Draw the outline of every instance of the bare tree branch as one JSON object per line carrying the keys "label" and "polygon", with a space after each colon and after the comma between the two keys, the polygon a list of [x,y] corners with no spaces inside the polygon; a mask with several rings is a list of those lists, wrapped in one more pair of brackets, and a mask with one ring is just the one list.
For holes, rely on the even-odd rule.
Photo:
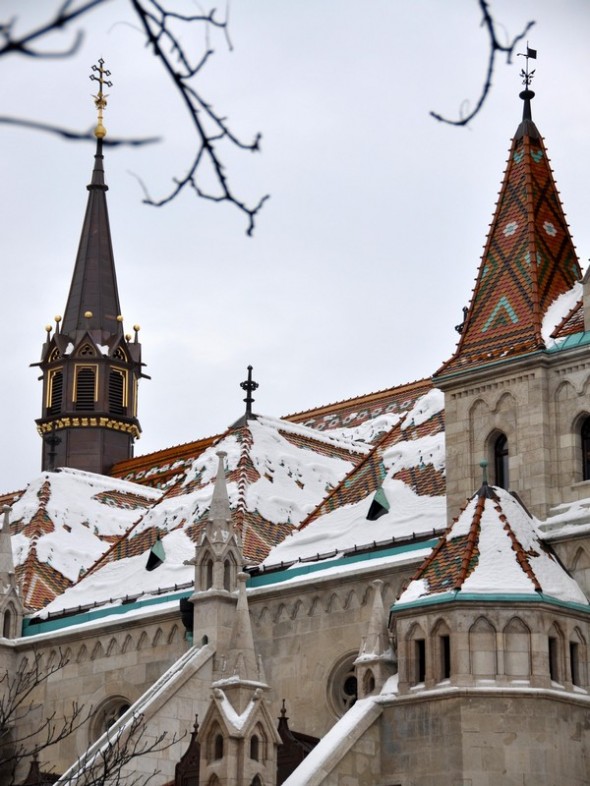
{"label": "bare tree branch", "polygon": [[478,114],[486,100],[491,89],[496,57],[497,53],[506,54],[506,62],[510,64],[516,47],[526,36],[535,23],[534,21],[529,21],[523,30],[506,45],[501,44],[498,40],[496,29],[496,23],[490,11],[488,0],[477,0],[483,16],[481,24],[486,28],[489,38],[489,51],[487,71],[481,94],[473,110],[467,114],[462,116],[457,120],[448,119],[437,113],[431,111],[430,115],[438,121],[457,126],[465,126]]}
{"label": "bare tree branch", "polygon": [[116,726],[106,732],[105,738],[100,740],[83,755],[74,766],[61,777],[58,782],[59,786],[118,786],[123,783],[127,786],[146,786],[161,772],[155,768],[150,774],[133,772],[130,766],[136,759],[166,750],[179,742],[186,734],[169,737],[167,732],[162,732],[150,739],[143,715],[131,713],[129,717],[124,716]]}
{"label": "bare tree branch", "polygon": [[[20,118],[4,116],[0,115],[0,124],[17,126],[23,128],[44,132],[56,135],[70,141],[96,141],[96,138],[93,127],[84,132],[71,130],[66,128],[36,121]],[[134,138],[126,139],[115,137],[105,137],[103,140],[103,146],[117,147],[120,146],[139,146],[156,143],[161,141],[161,137],[156,137]]]}
{"label": "bare tree branch", "polygon": [[5,782],[12,783],[19,763],[37,757],[39,753],[67,738],[89,719],[91,710],[87,712],[74,701],[69,713],[61,718],[55,711],[42,719],[28,731],[23,731],[22,722],[39,706],[39,699],[35,700],[35,691],[44,683],[68,664],[69,659],[60,651],[55,661],[43,667],[42,656],[37,652],[31,664],[25,660],[14,673],[4,672],[0,677],[0,774]]}
{"label": "bare tree branch", "polygon": [[[269,195],[252,205],[238,196],[231,185],[222,160],[224,143],[244,151],[257,152],[260,148],[260,133],[250,142],[243,142],[230,128],[225,117],[218,113],[196,88],[194,81],[214,53],[209,43],[209,30],[217,30],[223,33],[229,49],[232,48],[228,33],[228,21],[217,18],[215,9],[194,15],[179,13],[162,0],[128,0],[149,48],[171,81],[173,88],[187,112],[196,149],[186,175],[173,179],[173,187],[167,195],[159,199],[151,198],[144,185],[144,203],[158,207],[168,204],[188,186],[202,199],[231,204],[247,216],[247,235],[253,234],[256,217]],[[110,0],[63,0],[51,18],[46,22],[22,35],[15,33],[15,19],[0,23],[0,57],[12,54],[41,59],[69,57],[78,51],[83,41],[83,32],[75,32],[69,45],[56,51],[48,51],[42,47],[53,34],[70,30],[73,23]],[[52,133],[70,140],[85,140],[93,138],[91,132],[78,132],[52,124],[1,115],[0,122]],[[105,145],[143,145],[157,140],[153,138],[124,140],[105,138]],[[205,32],[205,48],[196,54],[192,45],[186,42],[199,29]],[[203,185],[206,178],[210,185]]]}
{"label": "bare tree branch", "polygon": [[[198,147],[191,166],[184,177],[174,179],[174,188],[163,198],[155,200],[146,193],[144,203],[160,207],[173,200],[189,185],[199,197],[216,202],[227,202],[234,205],[248,217],[247,235],[253,234],[256,216],[269,196],[264,196],[252,208],[235,195],[230,185],[215,144],[225,139],[238,148],[254,152],[259,150],[261,135],[257,135],[251,143],[244,143],[230,130],[225,118],[215,112],[212,106],[204,100],[191,81],[199,73],[213,53],[211,49],[206,50],[199,60],[193,63],[168,24],[170,18],[179,19],[178,15],[171,14],[156,0],[130,0],[143,26],[148,44],[175,86],[187,110],[198,140]],[[198,177],[204,161],[213,173],[218,193],[206,190],[199,184]],[[206,16],[182,17],[183,22],[206,21],[225,30],[228,22],[219,22],[214,19],[214,12]],[[213,130],[208,131],[205,124],[209,120]]]}

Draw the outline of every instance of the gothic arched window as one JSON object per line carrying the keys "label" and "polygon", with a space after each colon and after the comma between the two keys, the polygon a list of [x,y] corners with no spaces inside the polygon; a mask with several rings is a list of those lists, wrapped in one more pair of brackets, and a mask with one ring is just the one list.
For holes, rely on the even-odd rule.
{"label": "gothic arched window", "polygon": [[108,391],[109,401],[109,411],[113,414],[122,415],[126,415],[126,377],[123,371],[111,369],[109,373],[109,387]]}
{"label": "gothic arched window", "polygon": [[583,420],[581,427],[582,466],[582,476],[583,480],[590,480],[590,415]]}
{"label": "gothic arched window", "polygon": [[3,638],[10,638],[12,631],[12,615],[11,611],[8,607],[4,612],[3,629]]}
{"label": "gothic arched window", "polygon": [[494,443],[494,457],[495,479],[495,485],[505,489],[509,488],[509,453],[508,440],[505,434],[500,434],[496,439]]}
{"label": "gothic arched window", "polygon": [[61,413],[63,394],[63,373],[61,369],[50,372],[48,396],[47,413],[49,415],[55,415]]}
{"label": "gothic arched window", "polygon": [[96,373],[94,368],[90,367],[82,367],[77,369],[75,391],[75,409],[79,411],[90,411],[94,410],[96,395]]}

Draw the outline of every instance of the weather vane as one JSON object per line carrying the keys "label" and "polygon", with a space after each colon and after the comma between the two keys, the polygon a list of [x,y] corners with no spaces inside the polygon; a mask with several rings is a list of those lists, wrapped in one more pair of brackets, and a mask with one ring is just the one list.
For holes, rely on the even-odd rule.
{"label": "weather vane", "polygon": [[246,404],[246,418],[252,416],[252,404],[254,400],[251,394],[259,387],[258,383],[252,380],[252,372],[253,368],[250,364],[247,368],[248,372],[248,376],[247,380],[240,383],[241,388],[246,391],[246,398],[243,400]]}
{"label": "weather vane", "polygon": [[535,73],[535,68],[529,73],[529,59],[537,60],[537,50],[529,47],[527,41],[527,48],[526,53],[518,53],[517,57],[518,56],[524,56],[526,59],[526,65],[525,69],[521,69],[521,76],[524,84],[526,88],[528,88],[533,78]]}
{"label": "weather vane", "polygon": [[99,86],[98,93],[93,96],[98,115],[98,119],[97,126],[95,130],[95,136],[101,140],[106,134],[106,129],[103,124],[103,111],[107,105],[107,95],[103,93],[103,87],[112,87],[112,82],[107,79],[112,75],[110,71],[103,68],[104,64],[104,60],[100,58],[97,65],[92,65],[92,71],[95,72],[90,75],[90,80],[99,82]]}

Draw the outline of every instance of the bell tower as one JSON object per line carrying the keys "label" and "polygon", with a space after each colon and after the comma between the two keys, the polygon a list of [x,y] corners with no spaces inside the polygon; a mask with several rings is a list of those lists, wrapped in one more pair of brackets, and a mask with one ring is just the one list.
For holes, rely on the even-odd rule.
{"label": "bell tower", "polygon": [[103,124],[103,111],[107,104],[103,88],[112,86],[102,58],[92,69],[91,80],[98,82],[98,92],[94,97],[98,118],[95,134],[97,142],[87,204],[75,266],[63,319],[56,316],[54,327],[46,326],[47,336],[38,365],[42,372],[43,390],[42,415],[35,421],[42,440],[42,470],[51,470],[63,466],[105,474],[114,463],[132,457],[134,439],[139,438],[141,429],[137,417],[137,387],[142,374],[141,345],[138,338],[139,326],[134,325],[134,336],[124,334],[109,223],[103,163],[103,140],[106,134]]}

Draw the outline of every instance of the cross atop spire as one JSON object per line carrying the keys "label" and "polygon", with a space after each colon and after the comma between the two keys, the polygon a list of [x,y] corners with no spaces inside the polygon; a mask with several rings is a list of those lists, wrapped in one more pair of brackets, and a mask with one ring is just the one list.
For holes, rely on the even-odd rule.
{"label": "cross atop spire", "polygon": [[246,420],[253,417],[252,406],[254,400],[251,394],[259,387],[259,384],[252,379],[252,374],[253,368],[250,364],[247,368],[248,372],[248,376],[247,380],[240,383],[240,387],[246,392],[246,398],[243,400],[246,404],[246,411],[245,416]]}
{"label": "cross atop spire", "polygon": [[106,100],[108,96],[103,93],[103,86],[112,87],[113,83],[106,78],[111,76],[111,72],[104,68],[104,60],[100,58],[97,65],[92,66],[93,73],[89,76],[90,80],[98,82],[99,86],[98,93],[93,96],[98,115],[97,125],[95,131],[95,135],[99,140],[106,136],[106,129],[103,124],[103,111],[107,105]]}

